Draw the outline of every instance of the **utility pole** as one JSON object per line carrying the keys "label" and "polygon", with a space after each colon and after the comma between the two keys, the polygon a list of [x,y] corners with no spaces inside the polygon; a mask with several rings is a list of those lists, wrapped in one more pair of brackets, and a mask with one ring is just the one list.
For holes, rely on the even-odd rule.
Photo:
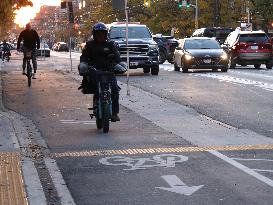
{"label": "utility pole", "polygon": [[219,0],[214,0],[214,26],[217,27],[219,26],[220,18],[220,7]]}
{"label": "utility pole", "polygon": [[198,29],[199,25],[198,27],[198,0],[196,0],[196,4],[195,7],[196,5],[195,10],[195,29]]}

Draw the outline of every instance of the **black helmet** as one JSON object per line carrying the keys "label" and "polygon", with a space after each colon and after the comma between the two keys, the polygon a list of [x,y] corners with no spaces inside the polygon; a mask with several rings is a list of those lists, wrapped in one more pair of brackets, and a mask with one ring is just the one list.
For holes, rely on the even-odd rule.
{"label": "black helmet", "polygon": [[92,29],[92,33],[94,36],[94,32],[97,31],[106,31],[107,33],[107,28],[105,24],[101,22],[98,22],[100,23],[96,23],[93,27]]}

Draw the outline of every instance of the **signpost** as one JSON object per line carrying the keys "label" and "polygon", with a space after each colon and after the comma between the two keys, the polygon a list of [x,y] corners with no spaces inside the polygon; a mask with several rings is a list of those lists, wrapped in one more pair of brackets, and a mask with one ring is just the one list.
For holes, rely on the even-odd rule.
{"label": "signpost", "polygon": [[112,6],[113,10],[119,11],[117,10],[123,10],[125,11],[126,21],[126,40],[127,56],[127,82],[126,80],[127,86],[127,93],[128,97],[130,95],[129,78],[130,74],[129,73],[129,56],[128,39],[128,24],[129,20],[128,13],[128,0],[112,0]]}

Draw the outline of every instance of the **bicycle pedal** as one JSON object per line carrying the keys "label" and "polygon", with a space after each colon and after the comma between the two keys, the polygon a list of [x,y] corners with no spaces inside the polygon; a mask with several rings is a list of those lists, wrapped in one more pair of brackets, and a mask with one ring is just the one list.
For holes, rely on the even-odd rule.
{"label": "bicycle pedal", "polygon": [[89,114],[89,115],[91,118],[92,119],[96,116],[93,114]]}

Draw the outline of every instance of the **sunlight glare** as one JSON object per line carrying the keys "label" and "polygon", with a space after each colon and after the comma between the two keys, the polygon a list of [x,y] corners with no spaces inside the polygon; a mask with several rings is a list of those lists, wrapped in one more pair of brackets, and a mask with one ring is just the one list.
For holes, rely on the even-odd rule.
{"label": "sunlight glare", "polygon": [[24,7],[20,9],[15,12],[16,16],[15,17],[15,21],[13,21],[21,27],[23,27],[32,19],[33,19],[40,10],[40,7],[44,5],[51,6],[59,6],[61,1],[62,0],[32,0],[33,4],[33,7]]}

